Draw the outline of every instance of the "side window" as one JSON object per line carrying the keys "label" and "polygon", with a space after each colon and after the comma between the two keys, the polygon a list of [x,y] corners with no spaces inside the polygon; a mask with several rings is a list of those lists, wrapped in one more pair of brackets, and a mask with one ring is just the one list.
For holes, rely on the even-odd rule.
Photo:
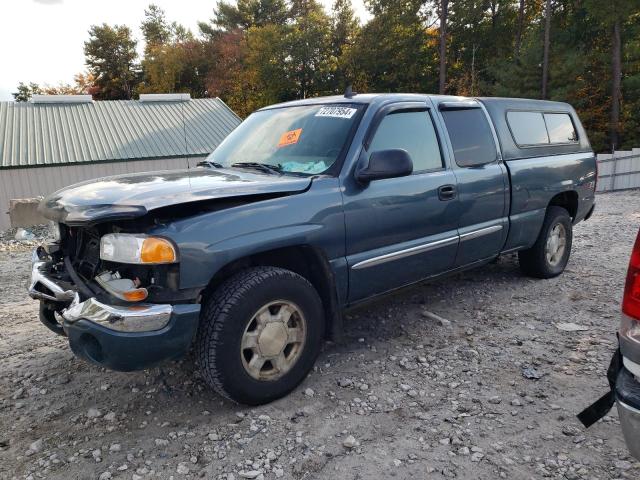
{"label": "side window", "polygon": [[540,112],[511,111],[507,113],[507,121],[516,144],[520,146],[549,144],[549,139],[545,125],[545,120]]}
{"label": "side window", "polygon": [[484,112],[478,108],[471,109],[449,110],[442,111],[443,116],[453,148],[456,164],[462,167],[472,167],[494,162],[498,156],[492,132]]}
{"label": "side window", "polygon": [[403,149],[408,152],[413,162],[414,173],[427,170],[442,168],[443,164],[437,136],[428,111],[400,111],[390,113],[383,118],[376,131],[369,148],[369,152],[391,149]]}
{"label": "side window", "polygon": [[578,138],[572,120],[568,114],[560,113],[545,113],[544,116],[549,136],[551,143],[570,143],[577,142]]}

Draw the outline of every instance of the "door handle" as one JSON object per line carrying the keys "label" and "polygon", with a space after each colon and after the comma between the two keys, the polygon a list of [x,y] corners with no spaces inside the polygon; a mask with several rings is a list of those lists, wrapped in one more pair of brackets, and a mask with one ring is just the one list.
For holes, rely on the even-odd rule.
{"label": "door handle", "polygon": [[443,185],[438,188],[438,199],[445,201],[453,199],[456,197],[456,189],[455,185],[447,184],[449,185]]}

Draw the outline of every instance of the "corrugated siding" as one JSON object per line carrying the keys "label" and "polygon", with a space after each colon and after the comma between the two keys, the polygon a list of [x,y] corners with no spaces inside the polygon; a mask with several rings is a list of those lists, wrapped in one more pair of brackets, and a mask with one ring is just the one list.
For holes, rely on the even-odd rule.
{"label": "corrugated siding", "polygon": [[0,170],[0,231],[10,227],[8,212],[9,200],[44,196],[68,185],[86,180],[120,174],[159,170],[168,170],[192,167],[206,157],[199,157],[160,159],[72,165],[17,169]]}
{"label": "corrugated siding", "polygon": [[597,154],[598,168],[598,175],[597,192],[608,191],[622,190],[640,187],[640,148],[634,148],[629,151],[617,151],[613,154]]}
{"label": "corrugated siding", "polygon": [[48,104],[0,102],[0,169],[50,165],[74,164],[78,163],[208,155],[240,122],[239,117],[218,98],[209,98],[175,102],[105,101],[81,104]]}

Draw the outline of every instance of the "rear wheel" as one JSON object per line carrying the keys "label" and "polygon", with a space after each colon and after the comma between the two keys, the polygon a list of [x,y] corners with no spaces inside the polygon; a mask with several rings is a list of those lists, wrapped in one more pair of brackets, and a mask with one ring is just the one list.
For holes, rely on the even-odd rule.
{"label": "rear wheel", "polygon": [[551,206],[548,210],[541,230],[535,244],[529,249],[518,252],[520,267],[525,274],[538,278],[552,278],[563,272],[569,260],[572,243],[572,220],[568,212],[563,207]]}
{"label": "rear wheel", "polygon": [[286,395],[304,379],[313,366],[322,344],[324,333],[323,311],[321,301],[315,289],[304,277],[285,269],[273,267],[257,267],[242,271],[227,280],[203,302],[200,326],[196,343],[196,353],[204,379],[213,388],[224,396],[239,403],[254,405],[266,403]]}

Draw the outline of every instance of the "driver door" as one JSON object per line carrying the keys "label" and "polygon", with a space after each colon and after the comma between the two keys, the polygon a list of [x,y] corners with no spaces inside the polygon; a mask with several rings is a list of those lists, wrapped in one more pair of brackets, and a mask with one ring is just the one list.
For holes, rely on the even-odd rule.
{"label": "driver door", "polygon": [[354,180],[345,187],[344,195],[347,259],[349,267],[349,301],[354,302],[443,272],[453,267],[458,246],[458,202],[455,177],[444,161],[438,133],[429,108],[422,102],[405,102],[385,107],[373,121],[374,131],[368,133],[363,152],[366,159],[374,151],[390,149],[404,149],[410,154],[413,164],[413,175],[372,181],[366,185],[360,185]]}

